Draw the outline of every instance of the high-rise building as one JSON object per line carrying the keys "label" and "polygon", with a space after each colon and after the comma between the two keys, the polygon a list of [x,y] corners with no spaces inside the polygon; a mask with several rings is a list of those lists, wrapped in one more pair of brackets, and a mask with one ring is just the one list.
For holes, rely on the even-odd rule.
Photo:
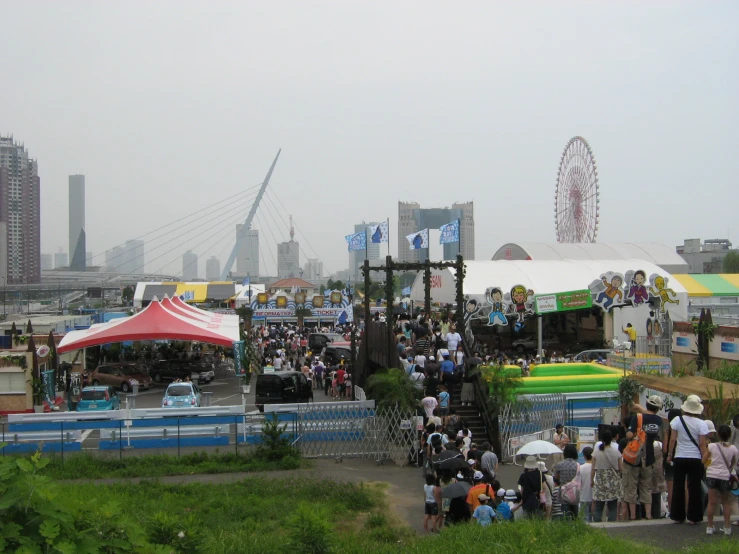
{"label": "high-rise building", "polygon": [[683,245],[676,247],[676,252],[687,262],[689,267],[687,272],[694,274],[715,274],[723,272],[723,259],[731,252],[739,252],[739,249],[732,248],[732,243],[727,239],[706,239],[701,245],[701,239],[685,239]]}
{"label": "high-rise building", "polygon": [[117,246],[105,252],[105,265],[108,271],[122,273],[122,267],[125,262],[124,258],[126,253],[126,250],[124,246]]}
{"label": "high-rise building", "polygon": [[299,254],[299,243],[293,240],[278,244],[278,278],[280,279],[300,277],[300,273]]}
{"label": "high-rise building", "polygon": [[459,251],[466,260],[474,260],[475,255],[474,240],[474,207],[473,202],[455,203],[449,208],[421,208],[419,203],[398,202],[398,262],[421,262],[429,257],[428,249],[419,249],[411,250],[406,236],[424,229],[436,229],[455,220],[460,220],[460,243],[449,243],[443,245],[443,259],[448,260],[454,259]]}
{"label": "high-rise building", "polygon": [[42,271],[45,270],[53,270],[53,254],[41,254],[41,259],[40,257]]}
{"label": "high-rise building", "polygon": [[260,269],[259,260],[259,231],[256,229],[248,229],[244,230],[243,224],[236,224],[236,230],[237,240],[241,233],[245,232],[245,237],[240,243],[240,247],[237,253],[236,264],[236,274],[242,277],[247,276],[258,278]]}
{"label": "high-rise building", "polygon": [[189,250],[183,255],[182,260],[183,266],[182,277],[183,281],[187,281],[196,280],[198,277],[198,255]]}
{"label": "high-rise building", "polygon": [[303,279],[309,282],[320,281],[322,278],[323,268],[323,264],[320,260],[316,259],[308,259],[304,266],[304,270]]}
{"label": "high-rise building", "polygon": [[212,255],[206,262],[206,280],[211,281],[215,281],[219,280],[220,276],[220,263],[219,259]]}
{"label": "high-rise building", "polygon": [[[16,143],[11,135],[10,137],[0,137],[0,238],[5,240],[5,248],[0,250],[0,264],[4,265],[0,270],[9,284],[39,283],[41,275],[40,228],[40,184],[37,161],[29,158],[28,153],[23,144]],[[3,249],[6,254],[3,260]]]}
{"label": "high-rise building", "polygon": [[375,222],[364,223],[354,225],[354,234],[365,231],[367,243],[367,250],[359,250],[349,251],[349,270],[351,278],[354,282],[359,282],[363,277],[361,269],[364,263],[365,257],[372,262],[380,259],[380,243],[371,243],[371,232],[370,228],[379,224]]}
{"label": "high-rise building", "polygon": [[68,268],[69,266],[68,254],[60,251],[54,254],[54,269]]}
{"label": "high-rise building", "polygon": [[85,214],[85,175],[70,175],[68,179],[69,187],[69,241],[70,269],[74,271],[84,271],[86,267],[86,237]]}
{"label": "high-rise building", "polygon": [[124,252],[120,266],[119,272],[127,274],[141,274],[145,273],[144,242],[141,240],[127,240],[124,247]]}
{"label": "high-rise building", "polygon": [[88,251],[87,251],[85,256],[86,262],[86,267],[90,267],[94,265],[93,261],[94,257],[92,252]]}

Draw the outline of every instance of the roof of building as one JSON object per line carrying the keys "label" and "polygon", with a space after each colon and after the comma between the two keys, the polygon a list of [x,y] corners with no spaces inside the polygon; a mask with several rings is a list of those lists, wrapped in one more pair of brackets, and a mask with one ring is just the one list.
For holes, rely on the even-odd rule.
{"label": "roof of building", "polygon": [[657,243],[532,243],[508,243],[499,248],[492,259],[497,260],[509,259],[505,253],[513,247],[518,247],[526,252],[529,260],[624,260],[631,259],[648,261],[658,266],[684,266],[687,271],[688,264],[673,248]]}
{"label": "roof of building", "polygon": [[291,288],[295,287],[303,289],[304,288],[314,289],[317,287],[311,283],[300,278],[286,278],[288,279],[283,279],[271,284],[268,289],[281,288]]}
{"label": "roof of building", "polygon": [[739,296],[739,274],[674,274],[673,276],[687,291],[689,296],[701,297],[720,296]]}

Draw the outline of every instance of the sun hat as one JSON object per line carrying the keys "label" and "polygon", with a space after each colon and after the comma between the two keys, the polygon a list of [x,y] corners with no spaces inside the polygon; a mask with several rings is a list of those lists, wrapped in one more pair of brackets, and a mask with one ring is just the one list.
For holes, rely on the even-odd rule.
{"label": "sun hat", "polygon": [[539,467],[538,463],[535,457],[533,456],[527,456],[527,457],[524,464],[524,468],[527,469],[538,469]]}
{"label": "sun hat", "polygon": [[658,395],[652,395],[647,398],[647,403],[654,405],[660,408],[662,408],[663,404],[663,399]]}
{"label": "sun hat", "polygon": [[464,475],[463,475],[460,473],[458,473],[456,477],[456,478],[461,480],[464,479]]}
{"label": "sun hat", "polygon": [[435,356],[431,355],[428,358],[429,361],[435,361]]}
{"label": "sun hat", "polygon": [[506,491],[504,488],[500,488],[497,492],[497,497],[504,497],[506,493]]}
{"label": "sun hat", "polygon": [[705,410],[700,398],[696,395],[689,395],[686,399],[682,404],[681,408],[683,412],[694,415],[700,415]]}
{"label": "sun hat", "polygon": [[548,473],[548,469],[545,463],[546,462],[541,461],[539,462],[538,463],[538,469],[543,473]]}
{"label": "sun hat", "polygon": [[712,433],[716,432],[716,429],[714,423],[710,420],[705,420],[705,423],[708,429],[709,434],[710,433]]}
{"label": "sun hat", "polygon": [[490,497],[483,493],[477,496],[480,501],[485,501],[490,500]]}
{"label": "sun hat", "polygon": [[479,471],[475,471],[475,472],[473,475],[473,480],[482,480],[484,477],[483,473]]}
{"label": "sun hat", "polygon": [[467,460],[468,465],[472,466],[473,465],[477,462],[476,461],[475,459],[471,459]]}
{"label": "sun hat", "polygon": [[515,491],[511,489],[507,489],[505,493],[505,500],[509,500],[513,501],[517,499],[517,497]]}

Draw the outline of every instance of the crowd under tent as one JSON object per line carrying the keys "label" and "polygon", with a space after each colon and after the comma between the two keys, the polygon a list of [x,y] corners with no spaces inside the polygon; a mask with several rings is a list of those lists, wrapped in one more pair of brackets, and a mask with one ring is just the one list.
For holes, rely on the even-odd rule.
{"label": "crowd under tent", "polygon": [[[640,337],[650,337],[655,321],[687,321],[688,295],[686,289],[668,272],[654,264],[640,259],[615,260],[479,261],[465,261],[466,272],[463,287],[466,304],[463,308],[473,327],[498,327],[489,331],[502,336],[507,327],[510,340],[540,334],[539,343],[549,333],[572,335],[573,343],[596,336],[603,342],[627,341],[628,337],[622,330],[630,322]],[[456,303],[455,269],[431,270],[431,303],[452,305]],[[419,271],[411,288],[410,299],[417,305],[424,305],[424,273]],[[628,299],[633,283],[638,281],[645,294],[635,299]],[[494,317],[493,304],[496,300],[504,305],[506,316]],[[619,284],[619,292],[608,289],[615,299],[609,303],[605,284]],[[516,291],[523,292],[518,305],[512,297]],[[662,297],[668,298],[667,302],[654,301]],[[526,323],[535,318],[539,321]]]}

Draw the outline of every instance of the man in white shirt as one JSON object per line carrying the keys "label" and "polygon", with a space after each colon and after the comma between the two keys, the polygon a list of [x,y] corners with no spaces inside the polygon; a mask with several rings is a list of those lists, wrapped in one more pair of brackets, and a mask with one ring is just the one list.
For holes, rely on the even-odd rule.
{"label": "man in white shirt", "polygon": [[423,369],[425,368],[426,356],[422,354],[418,354],[415,358],[415,364],[421,368]]}
{"label": "man in white shirt", "polygon": [[456,331],[456,327],[452,326],[450,331],[445,338],[447,343],[447,347],[450,352],[455,352],[459,343],[462,341],[461,336]]}
{"label": "man in white shirt", "polygon": [[423,405],[426,417],[427,418],[432,417],[434,409],[438,408],[438,403],[435,397],[427,396],[422,399],[422,405]]}
{"label": "man in white shirt", "polygon": [[275,370],[275,371],[279,371],[282,369],[283,361],[281,357],[280,356],[276,356],[273,361],[273,366]]}

